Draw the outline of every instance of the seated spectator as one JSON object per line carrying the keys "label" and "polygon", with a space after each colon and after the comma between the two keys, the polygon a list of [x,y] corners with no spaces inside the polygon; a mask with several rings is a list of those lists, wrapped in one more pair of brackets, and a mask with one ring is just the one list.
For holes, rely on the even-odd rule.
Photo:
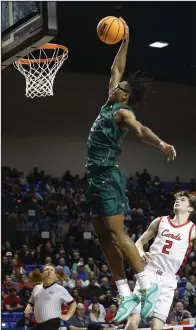
{"label": "seated spectator", "polygon": [[98,297],[101,295],[101,291],[100,286],[99,288],[96,284],[96,282],[93,278],[90,282],[90,283],[85,289],[85,293],[86,299],[90,300],[94,299],[92,298],[96,296]]}
{"label": "seated spectator", "polygon": [[23,268],[21,267],[13,267],[13,271],[10,277],[11,277],[12,281],[15,282],[19,282],[21,277],[21,274],[24,274],[25,272]]}
{"label": "seated spectator", "polygon": [[20,278],[17,284],[19,292],[23,287],[24,285],[24,280],[27,278],[25,274],[21,274],[20,277]]}
{"label": "seated spectator", "polygon": [[100,313],[100,317],[105,317],[106,312],[104,307],[103,305],[99,303],[99,297],[94,296],[91,302],[91,303],[88,308],[91,312],[93,305],[94,304],[98,304],[99,306]]}
{"label": "seated spectator", "polygon": [[19,254],[19,259],[22,263],[26,265],[31,264],[33,264],[33,257],[30,253],[28,248],[26,244],[23,244],[21,252]]}
{"label": "seated spectator", "polygon": [[79,281],[81,282],[81,287],[85,287],[85,283],[80,279],[81,280],[78,280],[78,276],[77,271],[72,271],[71,278],[68,280],[67,285],[67,287],[70,289],[74,289],[72,288],[76,287],[76,282]]}
{"label": "seated spectator", "polygon": [[109,281],[107,277],[103,277],[101,280],[100,289],[101,295],[105,295],[107,291],[107,290],[111,290],[111,285],[110,287]]}
{"label": "seated spectator", "polygon": [[34,263],[38,264],[42,264],[43,262],[41,253],[41,249],[40,246],[37,246],[35,250],[35,252],[33,256],[33,265]]}
{"label": "seated spectator", "polygon": [[103,314],[100,311],[100,307],[98,303],[93,303],[92,305],[92,309],[90,315],[89,315],[92,322],[104,322],[105,320],[105,314],[107,313]]}
{"label": "seated spectator", "polygon": [[87,263],[84,268],[84,269],[87,274],[93,272],[94,272],[96,277],[97,276],[99,275],[99,270],[94,261],[93,258],[88,258]]}
{"label": "seated spectator", "polygon": [[98,280],[97,282],[97,277],[96,277],[94,272],[91,272],[87,273],[87,280],[84,282],[85,286],[85,287],[89,285],[90,284],[90,280],[94,279],[96,282],[96,284],[99,288]]}
{"label": "seated spectator", "polygon": [[105,264],[104,263],[101,267],[101,271],[99,275],[99,283],[100,283],[102,278],[105,277],[106,277],[110,280],[112,276],[111,272],[109,270],[107,265]]}
{"label": "seated spectator", "polygon": [[16,289],[12,288],[10,291],[8,296],[4,297],[4,309],[9,312],[14,311],[19,311],[23,309],[23,306],[20,305],[20,298],[21,297],[17,296],[17,292]]}
{"label": "seated spectator", "polygon": [[77,275],[78,279],[81,279],[82,281],[86,281],[86,274],[84,270],[84,263],[80,262],[77,264]]}
{"label": "seated spectator", "polygon": [[24,293],[21,298],[21,304],[24,308],[25,309],[28,302],[31,296],[31,290],[25,288]]}
{"label": "seated spectator", "polygon": [[19,255],[18,254],[14,254],[14,258],[12,259],[16,260],[16,263],[17,267],[22,267],[24,270],[24,263],[23,265],[22,261],[19,260]]}
{"label": "seated spectator", "polygon": [[196,296],[196,277],[194,275],[190,275],[192,276],[189,276],[188,281],[186,284],[185,289],[183,296],[183,302],[186,307],[188,307],[190,303],[191,305],[193,302],[193,297]]}
{"label": "seated spectator", "polygon": [[101,295],[99,298],[100,302],[104,307],[106,309],[108,309],[110,305],[115,304],[113,300],[113,296],[111,290],[107,290],[105,295]]}
{"label": "seated spectator", "polygon": [[105,316],[105,322],[111,323],[113,322],[115,317],[117,313],[117,309],[116,305],[113,304],[109,306],[108,311]]}
{"label": "seated spectator", "polygon": [[6,276],[6,280],[4,282],[2,286],[2,288],[4,292],[4,294],[9,294],[10,289],[15,288],[18,292],[18,287],[17,283],[12,281],[11,278],[12,277]]}
{"label": "seated spectator", "polygon": [[64,270],[64,274],[69,275],[67,276],[71,276],[71,272],[68,266],[66,266],[65,262],[65,258],[61,257],[60,259],[59,257],[59,265],[56,267],[61,266],[62,266]]}
{"label": "seated spectator", "polygon": [[179,301],[174,306],[173,311],[171,311],[168,317],[167,323],[171,323],[172,322],[177,323],[184,320],[184,319],[191,318],[192,318],[191,313],[188,311],[184,309],[184,305],[183,303]]}
{"label": "seated spectator", "polygon": [[44,261],[44,264],[52,264],[53,262],[52,263],[52,258],[49,256],[47,256]]}
{"label": "seated spectator", "polygon": [[[79,260],[78,261],[73,263],[72,268],[72,270],[77,270],[78,266],[78,263],[84,264],[84,260],[83,257],[79,257]],[[77,258],[75,257],[79,256],[79,254],[80,253],[77,252],[76,251],[73,255],[73,257]],[[78,254],[76,254],[76,253],[78,253]],[[84,268],[83,269],[84,271]]]}
{"label": "seated spectator", "polygon": [[78,291],[79,293],[79,297],[80,295],[83,299],[85,296],[85,290],[83,286],[82,288],[82,281],[80,280],[76,280],[76,284],[75,287]]}
{"label": "seated spectator", "polygon": [[29,315],[24,315],[24,318],[23,318],[17,322],[16,327],[17,328],[31,328],[35,326],[35,323],[31,320],[31,316]]}
{"label": "seated spectator", "polygon": [[4,281],[6,275],[10,276],[12,273],[12,267],[9,263],[8,261],[8,257],[7,256],[3,256],[2,258],[1,271],[1,277]]}
{"label": "seated spectator", "polygon": [[180,301],[181,301],[178,289],[175,289],[174,291],[174,295],[173,302],[174,304]]}
{"label": "seated spectator", "polygon": [[40,269],[37,265],[33,271],[29,273],[28,277],[30,281],[30,283],[35,284],[33,285],[41,284],[42,282],[42,272],[41,274]]}
{"label": "seated spectator", "polygon": [[[57,266],[56,269],[56,274],[57,278],[63,281],[64,282],[68,282],[68,275],[66,274],[64,274],[64,268],[61,266]],[[65,286],[65,283],[64,284]]]}
{"label": "seated spectator", "polygon": [[192,316],[192,317],[196,317],[196,297],[194,297],[193,302],[192,306],[191,304],[189,308],[189,309]]}
{"label": "seated spectator", "polygon": [[67,329],[70,330],[77,330],[78,328],[87,329],[88,327],[88,325],[93,324],[89,316],[85,315],[85,308],[83,304],[79,303],[77,306],[75,314],[66,322],[67,324]]}

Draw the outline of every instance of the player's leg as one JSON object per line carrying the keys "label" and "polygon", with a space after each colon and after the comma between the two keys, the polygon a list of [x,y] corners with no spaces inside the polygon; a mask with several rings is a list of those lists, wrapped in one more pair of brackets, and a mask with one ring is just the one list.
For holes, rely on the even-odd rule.
{"label": "player's leg", "polygon": [[175,278],[174,279],[172,278],[156,276],[159,282],[159,286],[161,287],[160,295],[155,308],[152,315],[152,322],[151,329],[154,330],[162,330],[165,323],[166,323],[173,300],[174,294],[174,290],[175,290],[177,286],[177,282]]}
{"label": "player's leg", "polygon": [[130,316],[125,327],[125,330],[137,330],[141,320],[140,314],[133,314],[132,316],[131,314],[131,318]]}
{"label": "player's leg", "polygon": [[154,317],[153,316],[151,326],[151,330],[162,330],[165,323],[164,321],[158,318]]}

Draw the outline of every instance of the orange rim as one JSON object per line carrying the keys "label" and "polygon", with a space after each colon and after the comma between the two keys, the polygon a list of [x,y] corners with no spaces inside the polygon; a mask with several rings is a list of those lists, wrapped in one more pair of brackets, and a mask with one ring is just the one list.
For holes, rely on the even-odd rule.
{"label": "orange rim", "polygon": [[47,43],[36,49],[47,49],[54,50],[58,48],[63,49],[65,53],[62,55],[51,58],[41,59],[29,59],[21,58],[17,61],[14,63],[18,64],[22,64],[37,63],[37,62],[42,63],[51,61],[55,61],[57,59],[61,59],[67,55],[68,55],[68,48],[62,45],[58,44],[55,44]]}

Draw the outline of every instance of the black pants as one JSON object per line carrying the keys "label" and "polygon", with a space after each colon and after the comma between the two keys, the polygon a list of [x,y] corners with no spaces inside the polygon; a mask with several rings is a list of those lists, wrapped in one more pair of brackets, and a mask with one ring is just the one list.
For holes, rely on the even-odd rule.
{"label": "black pants", "polygon": [[60,324],[61,322],[60,318],[55,318],[51,319],[47,321],[42,323],[38,323],[36,324],[36,328],[34,329],[39,330],[58,330],[60,328]]}

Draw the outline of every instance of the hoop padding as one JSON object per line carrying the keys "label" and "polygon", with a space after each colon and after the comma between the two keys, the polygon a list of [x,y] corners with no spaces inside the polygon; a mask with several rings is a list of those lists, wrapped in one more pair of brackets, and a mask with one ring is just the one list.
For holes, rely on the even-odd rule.
{"label": "hoop padding", "polygon": [[[68,49],[64,46],[56,44],[45,44],[36,50],[36,54],[37,58],[35,58],[35,51],[29,54],[24,58],[20,59],[13,64],[16,69],[23,74],[26,80],[26,96],[31,98],[38,97],[53,96],[53,86],[55,77],[57,72],[64,62],[68,57]],[[48,57],[46,53],[53,52],[52,56]]]}

